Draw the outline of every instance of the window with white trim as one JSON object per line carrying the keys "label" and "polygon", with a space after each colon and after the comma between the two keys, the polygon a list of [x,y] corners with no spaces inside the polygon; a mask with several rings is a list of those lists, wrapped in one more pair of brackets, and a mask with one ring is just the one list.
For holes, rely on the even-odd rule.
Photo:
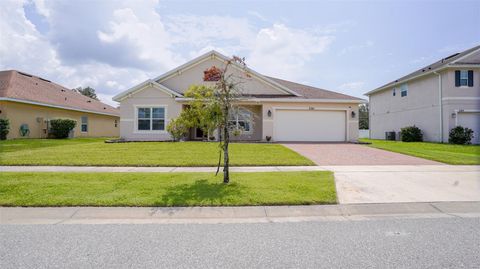
{"label": "window with white trim", "polygon": [[82,116],[81,119],[81,132],[88,132],[88,117],[86,116]]}
{"label": "window with white trim", "polygon": [[401,84],[401,97],[404,97],[408,95],[408,88],[407,84],[403,84],[402,86]]}
{"label": "window with white trim", "polygon": [[238,108],[237,110],[230,114],[229,125],[235,129],[238,129],[248,133],[252,132],[252,114],[249,110],[242,108]]}
{"label": "window with white trim", "polygon": [[468,78],[468,70],[460,70],[460,86],[468,86],[469,79]]}
{"label": "window with white trim", "polygon": [[137,107],[137,130],[142,131],[165,131],[165,107]]}

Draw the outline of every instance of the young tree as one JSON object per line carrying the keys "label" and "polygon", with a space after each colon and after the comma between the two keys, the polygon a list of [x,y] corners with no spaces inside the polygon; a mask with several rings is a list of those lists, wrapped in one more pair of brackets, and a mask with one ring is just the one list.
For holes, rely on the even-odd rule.
{"label": "young tree", "polygon": [[[235,65],[243,70],[245,76],[249,77],[246,67],[245,59],[235,56],[225,61],[224,67],[221,69],[213,66],[204,71],[204,81],[214,81],[214,99],[220,108],[221,114],[218,125],[221,132],[219,142],[220,149],[223,151],[223,159],[224,163],[223,170],[223,182],[228,184],[230,180],[229,173],[229,152],[230,134],[231,130],[236,128],[229,124],[231,117],[231,113],[234,113],[239,110],[234,109],[234,104],[242,98],[242,91],[240,85],[242,82],[242,77],[235,77],[234,72],[228,72],[233,65]],[[221,151],[218,164],[217,173],[219,171],[221,156]]]}
{"label": "young tree", "polygon": [[96,94],[95,89],[88,86],[86,88],[78,87],[75,89],[74,90],[83,95],[91,98],[96,100],[100,100],[99,99]]}

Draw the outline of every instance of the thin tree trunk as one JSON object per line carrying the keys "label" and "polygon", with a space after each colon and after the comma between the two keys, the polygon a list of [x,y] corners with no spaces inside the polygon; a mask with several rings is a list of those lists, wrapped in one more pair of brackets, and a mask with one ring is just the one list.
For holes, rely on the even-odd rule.
{"label": "thin tree trunk", "polygon": [[[226,124],[224,128],[224,167],[223,171],[224,173],[224,177],[223,181],[225,184],[229,183],[229,139],[228,124]],[[226,121],[227,123],[229,122],[227,121]]]}

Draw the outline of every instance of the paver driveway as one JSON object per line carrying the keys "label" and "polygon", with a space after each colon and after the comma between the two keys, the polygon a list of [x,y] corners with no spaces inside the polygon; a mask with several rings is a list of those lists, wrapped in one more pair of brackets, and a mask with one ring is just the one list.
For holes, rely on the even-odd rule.
{"label": "paver driveway", "polygon": [[318,165],[400,165],[441,165],[441,163],[416,157],[369,147],[365,145],[342,143],[308,143],[304,144],[286,143],[285,146],[301,154],[315,162]]}

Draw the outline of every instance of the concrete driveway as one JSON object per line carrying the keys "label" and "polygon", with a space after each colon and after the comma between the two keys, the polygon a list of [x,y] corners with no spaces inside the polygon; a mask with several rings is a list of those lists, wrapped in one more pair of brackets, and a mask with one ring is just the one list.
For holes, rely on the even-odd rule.
{"label": "concrete driveway", "polygon": [[334,172],[338,198],[341,204],[362,203],[385,203],[408,202],[465,201],[480,201],[480,166],[425,165],[415,166],[404,165],[400,166],[326,166],[322,167]]}
{"label": "concrete driveway", "polygon": [[287,143],[283,145],[301,154],[315,162],[318,165],[402,165],[442,165],[441,163],[420,158],[369,147],[365,145],[344,143],[321,143],[313,144],[309,143],[305,144]]}
{"label": "concrete driveway", "polygon": [[283,144],[310,159],[323,168],[334,172],[338,198],[341,204],[366,203],[426,202],[449,201],[480,201],[480,166],[458,166],[448,165],[424,159],[387,151],[368,147],[364,145],[339,143],[335,144]]}

